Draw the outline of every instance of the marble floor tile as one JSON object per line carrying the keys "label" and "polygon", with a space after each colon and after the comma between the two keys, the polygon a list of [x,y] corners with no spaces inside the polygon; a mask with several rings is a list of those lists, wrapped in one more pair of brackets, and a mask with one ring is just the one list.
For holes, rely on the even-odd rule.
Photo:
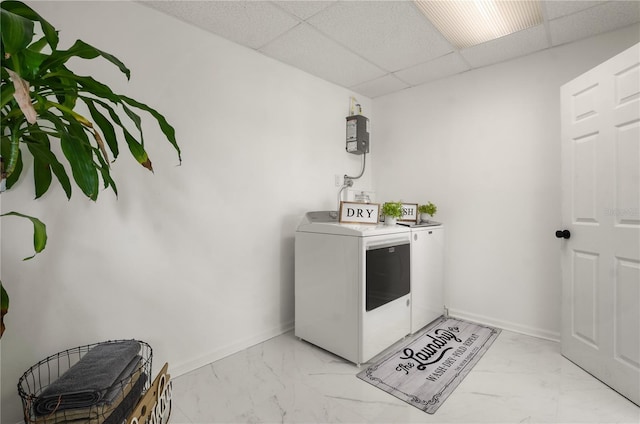
{"label": "marble floor tile", "polygon": [[615,392],[561,356],[558,343],[506,331],[502,332],[492,346],[433,416],[423,412],[357,378],[357,374],[361,369],[341,358],[297,338],[289,332],[173,379],[173,406],[171,422],[175,424],[238,423],[560,423],[640,423],[640,408]]}

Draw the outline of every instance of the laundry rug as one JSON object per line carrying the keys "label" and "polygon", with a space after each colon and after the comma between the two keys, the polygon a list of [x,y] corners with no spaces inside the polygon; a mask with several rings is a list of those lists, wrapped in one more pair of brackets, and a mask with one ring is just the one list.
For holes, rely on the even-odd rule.
{"label": "laundry rug", "polygon": [[442,404],[480,359],[502,330],[457,319],[442,317],[432,323],[417,337],[398,350],[386,356],[378,362],[357,374],[359,378],[432,415]]}

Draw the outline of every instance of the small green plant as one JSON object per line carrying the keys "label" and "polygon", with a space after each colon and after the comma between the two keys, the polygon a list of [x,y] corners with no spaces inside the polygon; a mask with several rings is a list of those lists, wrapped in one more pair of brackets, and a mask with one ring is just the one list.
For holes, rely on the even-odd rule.
{"label": "small green plant", "polygon": [[422,213],[427,214],[433,217],[437,211],[437,206],[431,202],[427,202],[429,203],[423,205],[419,205],[418,210],[419,213]]}
{"label": "small green plant", "polygon": [[401,218],[403,215],[402,207],[402,203],[400,202],[385,202],[382,207],[382,211],[383,215],[396,218]]}

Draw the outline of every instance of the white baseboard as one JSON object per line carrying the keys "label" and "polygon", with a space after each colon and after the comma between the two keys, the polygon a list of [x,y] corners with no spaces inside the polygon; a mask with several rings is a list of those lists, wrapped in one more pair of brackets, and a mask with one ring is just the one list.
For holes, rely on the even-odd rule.
{"label": "white baseboard", "polygon": [[496,327],[506,330],[556,342],[560,342],[561,333],[520,325],[512,322],[504,321],[489,317],[449,308],[449,316]]}
{"label": "white baseboard", "polygon": [[236,341],[192,360],[187,361],[178,365],[170,364],[172,378],[182,375],[206,365],[243,350],[287,332],[294,328],[294,321],[290,321],[279,326],[244,339]]}
{"label": "white baseboard", "polygon": [[[176,365],[171,364],[171,373],[172,377],[177,377],[184,374],[260,343],[294,329],[294,321],[290,321],[279,326],[252,336],[232,343],[201,356],[195,359]],[[482,324],[493,326],[506,330],[530,336],[544,339],[556,342],[560,342],[560,333],[522,325],[460,310],[449,308],[448,312],[451,317],[463,319]]]}

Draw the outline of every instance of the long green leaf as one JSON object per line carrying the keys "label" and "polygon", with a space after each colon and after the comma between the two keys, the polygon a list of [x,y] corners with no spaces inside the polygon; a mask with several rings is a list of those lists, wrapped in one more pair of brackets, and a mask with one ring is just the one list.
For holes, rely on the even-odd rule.
{"label": "long green leaf", "polygon": [[127,132],[125,134],[125,139],[131,153],[138,162],[143,166],[153,172],[152,164],[145,149],[143,145],[138,142]]}
{"label": "long green leaf", "polygon": [[181,151],[177,143],[175,135],[175,130],[168,122],[165,117],[153,108],[134,99],[130,98],[126,96],[121,96],[122,100],[131,105],[135,107],[146,111],[152,115],[157,121],[162,131],[166,135],[167,139],[173,146],[178,154],[179,160],[181,163]]}
{"label": "long green leaf", "polygon": [[109,171],[109,168],[105,167],[101,167],[100,169],[102,176],[103,180],[105,183],[105,189],[108,185],[112,189],[116,196],[117,198],[118,194],[118,191],[117,186],[115,182],[112,178]]}
{"label": "long green leaf", "polygon": [[99,127],[115,160],[119,154],[119,149],[114,128],[110,121],[97,109],[93,100],[86,97],[81,97],[82,100],[88,107],[93,120]]}
{"label": "long green leaf", "polygon": [[119,103],[123,100],[106,85],[98,81],[91,77],[85,76],[77,76],[72,74],[67,77],[71,78],[79,84],[82,90],[92,94],[97,97],[109,100],[115,103]]}
{"label": "long green leaf", "polygon": [[28,46],[33,37],[34,25],[32,21],[9,11],[4,9],[4,3],[2,3],[3,7],[0,11],[0,22],[2,29],[1,34],[1,38],[5,53],[12,55]]}
{"label": "long green leaf", "polygon": [[90,143],[82,127],[78,124],[71,124],[69,127],[69,132],[62,135],[61,140],[62,151],[69,162],[71,166],[73,177],[76,183],[87,197],[95,201],[98,195],[98,186],[99,184],[97,171],[93,165],[93,155],[91,150]]}
{"label": "long green leaf", "polygon": [[2,148],[3,154],[2,156],[6,159],[5,164],[5,168],[4,170],[9,178],[15,170],[20,153],[20,148],[19,144],[20,138],[20,131],[21,119],[19,119],[11,124],[11,131],[8,138],[2,140],[3,144]]}
{"label": "long green leaf", "polygon": [[76,100],[78,96],[78,85],[72,80],[59,73],[52,73],[47,75],[47,77],[38,81],[40,85],[36,87],[36,95],[41,95],[48,97],[55,95],[59,103],[71,109],[75,107]]}
{"label": "long green leaf", "polygon": [[[18,149],[14,168],[12,173],[7,176],[6,184],[6,188],[9,189],[17,182],[20,176],[23,169],[23,165],[22,156],[20,150]],[[11,154],[11,144],[9,136],[2,136],[0,140],[0,155],[4,158],[8,158]]]}
{"label": "long green leaf", "polygon": [[140,144],[144,146],[144,140],[142,126],[141,121],[142,123],[140,116],[138,115],[132,110],[123,102],[122,101],[121,105],[125,113],[131,120],[135,125],[140,135]]}
{"label": "long green leaf", "polygon": [[6,189],[10,189],[16,184],[19,179],[24,167],[22,158],[22,154],[19,152],[18,156],[14,170],[11,175],[7,176],[6,185]]}
{"label": "long green leaf", "polygon": [[33,147],[32,153],[35,157],[36,154],[41,156],[42,160],[48,161],[50,167],[56,177],[60,183],[66,195],[67,199],[70,199],[72,194],[72,189],[70,181],[68,176],[64,167],[58,160],[54,154],[50,151],[41,146]]}
{"label": "long green leaf", "polygon": [[125,125],[123,125],[118,115],[107,103],[94,99],[99,104],[109,111],[111,119],[121,128],[130,151],[134,157],[141,165],[150,170],[153,171],[151,162],[143,146],[127,129]]}
{"label": "long green leaf", "polygon": [[32,222],[34,229],[34,235],[33,239],[35,254],[29,257],[24,258],[23,260],[27,260],[33,258],[36,254],[41,252],[46,246],[47,238],[46,225],[41,221],[37,218],[12,211],[13,212],[8,212],[1,215],[0,216],[16,216],[28,219]]}
{"label": "long green leaf", "polygon": [[[73,161],[67,157],[66,151],[62,150],[72,167],[72,173],[77,184],[89,198],[96,200],[98,193],[96,189],[95,194],[95,198],[86,193],[93,193],[98,184],[97,171],[102,174],[105,187],[111,186],[117,196],[117,189],[110,176],[110,170],[109,165],[103,158],[100,148],[92,146],[87,133],[91,131],[74,121],[70,121],[65,125],[63,119],[48,111],[43,114],[43,118],[53,122],[57,127],[57,133],[55,137],[65,141],[70,140],[74,140],[74,146],[81,145],[82,147],[78,153],[86,162],[83,167],[75,166]],[[51,152],[47,150],[42,151],[51,156],[51,163],[52,169],[62,182],[61,177],[67,178],[67,186],[68,184],[68,178],[62,166]],[[97,158],[98,164],[92,161],[94,157]],[[68,195],[70,198],[70,186]]]}
{"label": "long green leaf", "polygon": [[111,177],[109,164],[105,160],[99,149],[96,148],[94,155],[97,159],[99,163],[96,167],[101,173],[105,189],[111,187],[117,197],[118,193],[117,187],[114,180]]}
{"label": "long green leaf", "polygon": [[3,314],[7,312],[9,307],[9,298],[7,293],[3,286],[1,280],[0,282],[0,310],[2,310]]}
{"label": "long green leaf", "polygon": [[43,95],[47,97],[54,95],[59,104],[67,105],[67,101],[66,99],[68,95],[75,96],[75,89],[74,85],[69,83],[69,81],[66,81],[62,78],[56,76],[46,79],[46,85],[42,86],[42,90],[38,90],[38,95]]}
{"label": "long green leaf", "polygon": [[33,170],[35,190],[35,198],[41,197],[49,188],[51,184],[52,180],[52,175],[51,170],[49,164],[45,161],[36,153],[30,148],[28,142],[27,145],[29,149],[33,156]]}
{"label": "long green leaf", "polygon": [[55,51],[49,57],[42,65],[42,73],[49,69],[53,70],[64,64],[70,59],[74,57],[77,57],[85,59],[93,59],[99,56],[104,58],[118,67],[122,73],[124,73],[129,80],[130,76],[130,70],[118,59],[114,56],[98,49],[81,40],[77,40],[72,47],[67,50]]}
{"label": "long green leaf", "polygon": [[[60,183],[64,190],[67,198],[71,199],[72,190],[69,178],[63,165],[58,160],[54,153],[51,151],[49,139],[45,133],[32,133],[31,137],[25,139],[28,149],[32,153],[34,160],[46,165],[54,174]],[[46,190],[38,190],[38,187],[36,183],[36,197],[42,196]]]}
{"label": "long green leaf", "polygon": [[88,138],[81,125],[70,117],[62,118],[49,111],[45,111],[41,114],[41,118],[54,124],[56,131],[55,137],[60,139],[62,150],[71,167],[73,179],[84,194],[92,200],[96,200],[98,195],[98,175],[93,163],[93,152]]}
{"label": "long green leaf", "polygon": [[48,41],[46,37],[42,37],[38,40],[37,40],[29,45],[28,49],[32,51],[33,52],[41,52],[42,49],[48,45]]}
{"label": "long green leaf", "polygon": [[15,91],[13,84],[3,84],[2,87],[0,95],[0,107],[3,107],[14,99],[13,95]]}
{"label": "long green leaf", "polygon": [[[125,103],[137,108],[148,112],[156,119],[162,131],[178,153],[179,159],[181,163],[181,152],[175,137],[175,129],[169,124],[164,116],[154,109],[145,104],[126,96],[115,94],[109,87],[90,77],[80,77],[72,74],[68,77],[78,82],[83,89],[98,97],[105,98],[113,102],[122,106],[128,116],[134,123],[139,130],[142,137],[142,130],[139,116],[126,107]],[[138,162],[152,171],[151,163],[145,150],[144,149],[142,140],[139,141],[131,135],[113,110],[103,102],[93,99],[93,100],[110,111],[110,115],[116,124],[122,128],[126,141],[131,152]],[[105,133],[110,148],[112,147],[111,138]],[[57,72],[58,75],[67,75],[65,70],[65,73]]]}
{"label": "long green leaf", "polygon": [[46,58],[46,55],[36,51],[33,51],[27,48],[19,52],[18,53],[21,59],[22,71],[22,77],[28,81],[33,81],[39,70],[42,63]]}
{"label": "long green leaf", "polygon": [[97,98],[108,100],[116,104],[122,103],[122,98],[112,91],[107,85],[100,82],[89,76],[79,76],[62,66],[54,72],[46,74],[43,78],[45,84],[55,88],[66,88],[68,92],[73,92],[74,95],[79,95],[82,91],[91,94]]}
{"label": "long green leaf", "polygon": [[40,24],[48,44],[50,45],[53,51],[57,48],[58,40],[57,30],[47,21],[32,9],[23,3],[18,1],[3,1],[0,6],[1,8],[28,19],[32,21],[38,21]]}

